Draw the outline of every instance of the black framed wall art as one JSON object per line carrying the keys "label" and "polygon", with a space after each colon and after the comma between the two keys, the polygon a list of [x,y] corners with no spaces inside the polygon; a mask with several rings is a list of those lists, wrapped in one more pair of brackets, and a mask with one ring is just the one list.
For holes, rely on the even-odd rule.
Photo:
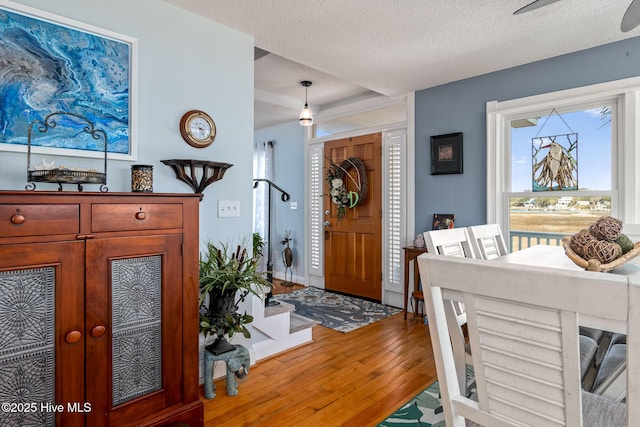
{"label": "black framed wall art", "polygon": [[463,171],[463,154],[462,150],[463,144],[463,136],[462,132],[431,136],[431,175],[448,174],[461,174]]}

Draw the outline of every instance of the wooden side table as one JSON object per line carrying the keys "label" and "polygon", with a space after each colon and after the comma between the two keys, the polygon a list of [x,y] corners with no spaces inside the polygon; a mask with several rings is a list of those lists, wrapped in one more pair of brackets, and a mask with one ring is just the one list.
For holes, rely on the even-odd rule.
{"label": "wooden side table", "polygon": [[403,247],[404,253],[404,318],[406,321],[407,315],[407,308],[409,281],[409,274],[410,262],[414,261],[414,287],[413,292],[419,291],[419,274],[417,262],[415,260],[420,254],[428,252],[427,251],[426,247],[405,246],[407,247]]}

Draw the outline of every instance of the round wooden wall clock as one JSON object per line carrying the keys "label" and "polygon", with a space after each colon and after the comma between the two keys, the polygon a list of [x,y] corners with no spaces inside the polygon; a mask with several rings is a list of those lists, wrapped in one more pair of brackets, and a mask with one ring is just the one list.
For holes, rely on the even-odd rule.
{"label": "round wooden wall clock", "polygon": [[190,110],[183,115],[180,121],[180,133],[184,140],[190,145],[197,148],[205,148],[212,144],[216,135],[216,127],[212,118],[206,113],[200,110]]}

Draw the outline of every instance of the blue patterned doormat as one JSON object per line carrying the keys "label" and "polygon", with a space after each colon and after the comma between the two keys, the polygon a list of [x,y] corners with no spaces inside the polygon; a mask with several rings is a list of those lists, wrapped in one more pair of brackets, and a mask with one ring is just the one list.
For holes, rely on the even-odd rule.
{"label": "blue patterned doormat", "polygon": [[395,314],[402,313],[400,309],[361,299],[325,291],[318,288],[308,287],[288,293],[276,295],[274,298],[294,305],[296,313],[317,321],[323,326],[342,332],[349,332]]}

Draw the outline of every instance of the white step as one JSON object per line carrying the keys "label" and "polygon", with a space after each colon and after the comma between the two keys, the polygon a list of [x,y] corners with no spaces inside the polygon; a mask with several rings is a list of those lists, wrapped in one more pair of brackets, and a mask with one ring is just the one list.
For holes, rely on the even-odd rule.
{"label": "white step", "polygon": [[317,321],[292,312],[290,315],[290,333],[294,333],[304,329],[311,328],[320,323]]}
{"label": "white step", "polygon": [[264,301],[254,297],[252,300],[252,314],[254,317],[252,324],[253,328],[260,332],[263,336],[262,340],[251,345],[255,351],[256,359],[257,360],[282,352],[294,347],[302,345],[308,342],[312,341],[312,327],[319,322],[294,313],[296,307],[292,304],[280,301],[280,304],[264,307]]}
{"label": "white step", "polygon": [[277,315],[282,313],[293,312],[295,311],[295,306],[292,304],[283,301],[279,301],[279,304],[270,306],[264,308],[264,316],[265,318]]}
{"label": "white step", "polygon": [[306,328],[288,335],[277,340],[271,339],[264,340],[254,344],[252,347],[255,353],[256,361],[263,359],[288,350],[308,343],[312,341],[312,328]]}

